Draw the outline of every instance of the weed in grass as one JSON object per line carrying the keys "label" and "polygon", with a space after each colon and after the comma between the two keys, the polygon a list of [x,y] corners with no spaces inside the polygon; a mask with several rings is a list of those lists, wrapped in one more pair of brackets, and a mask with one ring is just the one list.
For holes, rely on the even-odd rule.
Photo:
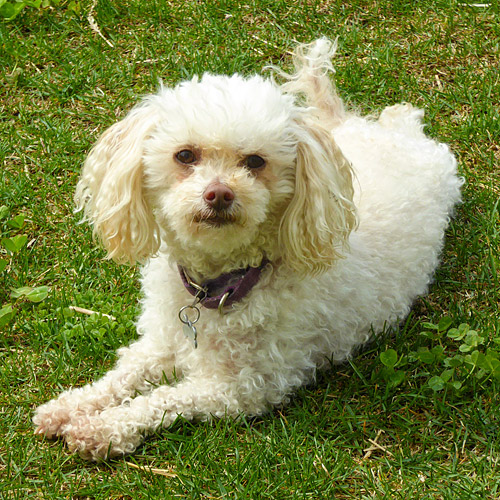
{"label": "weed in grass", "polygon": [[[436,392],[447,390],[460,395],[464,392],[471,391],[476,391],[480,388],[484,389],[487,384],[500,380],[500,353],[498,347],[500,343],[500,338],[490,338],[487,334],[471,329],[469,325],[464,323],[460,324],[458,328],[451,328],[452,322],[450,318],[444,317],[436,324],[425,322],[421,325],[426,328],[418,334],[427,340],[426,345],[418,347],[416,351],[411,351],[407,354],[399,356],[396,350],[391,348],[384,351],[380,354],[379,358],[384,368],[372,373],[372,381],[380,377],[391,387],[396,387],[405,381],[409,376],[420,379],[429,388]],[[450,347],[445,345],[445,338],[452,339],[456,343]],[[469,383],[473,376],[475,384]]]}
{"label": "weed in grass", "polygon": [[18,286],[23,282],[24,274],[16,261],[16,258],[28,244],[28,236],[25,234],[17,234],[23,227],[25,223],[25,219],[24,215],[18,215],[8,219],[9,209],[5,206],[0,206],[0,256],[0,276],[5,277],[4,288],[3,293],[0,291],[0,297],[4,301],[10,299],[8,302],[0,303],[0,328],[4,327],[11,322],[15,314],[16,309],[23,299],[33,303],[39,303],[47,298],[49,290],[48,286]]}

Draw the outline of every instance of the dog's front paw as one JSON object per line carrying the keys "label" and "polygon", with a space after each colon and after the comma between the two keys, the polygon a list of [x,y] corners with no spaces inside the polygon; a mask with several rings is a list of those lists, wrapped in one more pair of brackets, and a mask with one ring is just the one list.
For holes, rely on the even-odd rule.
{"label": "dog's front paw", "polygon": [[68,404],[68,402],[61,398],[50,401],[37,408],[33,420],[35,427],[35,434],[43,435],[50,439],[52,439],[62,434],[64,426],[68,424],[75,410],[73,406]]}
{"label": "dog's front paw", "polygon": [[140,432],[132,426],[121,422],[114,422],[100,416],[81,415],[79,418],[72,419],[71,423],[64,428],[63,436],[71,452],[77,452],[83,458],[87,460],[100,461],[120,456],[134,452],[141,443],[143,438]]}
{"label": "dog's front paw", "polygon": [[91,416],[97,414],[107,407],[112,406],[115,402],[113,394],[105,392],[103,394],[91,386],[86,386],[78,389],[71,389],[63,393],[57,398],[37,408],[33,420],[36,434],[43,435],[51,439],[65,434],[65,427],[86,415]]}

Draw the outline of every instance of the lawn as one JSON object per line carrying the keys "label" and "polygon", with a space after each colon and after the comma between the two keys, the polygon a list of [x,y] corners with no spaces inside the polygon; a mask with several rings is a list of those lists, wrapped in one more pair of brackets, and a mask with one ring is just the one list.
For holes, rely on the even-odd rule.
{"label": "lawn", "polygon": [[[500,263],[500,117],[500,21],[498,4],[450,0],[392,1],[237,1],[102,0],[93,6],[84,0],[41,9],[26,6],[13,21],[0,21],[0,309],[0,499],[154,499],[158,498],[311,499],[496,499],[500,497],[500,289],[498,270]],[[31,422],[34,408],[72,385],[81,385],[103,374],[114,362],[116,348],[135,339],[134,320],[138,311],[138,270],[110,262],[92,240],[90,229],[73,212],[72,195],[84,157],[99,135],[163,80],[166,86],[203,72],[252,74],[273,63],[289,68],[289,52],[296,41],[308,42],[322,35],[339,39],[336,82],[342,96],[355,110],[376,115],[384,106],[405,100],[425,109],[428,134],[451,145],[464,178],[463,199],[450,225],[440,267],[430,293],[416,302],[412,311],[397,331],[387,332],[348,363],[319,375],[317,385],[301,390],[287,406],[258,419],[195,424],[181,420],[149,439],[134,455],[101,464],[88,463],[66,451],[62,443],[35,438]],[[74,305],[113,316],[90,316],[73,310]]]}

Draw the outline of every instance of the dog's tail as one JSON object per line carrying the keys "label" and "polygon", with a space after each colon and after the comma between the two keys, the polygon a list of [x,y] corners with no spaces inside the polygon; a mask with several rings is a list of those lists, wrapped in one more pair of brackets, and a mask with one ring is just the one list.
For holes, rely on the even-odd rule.
{"label": "dog's tail", "polygon": [[316,109],[322,120],[329,121],[333,127],[345,120],[345,111],[343,103],[338,95],[331,77],[335,72],[331,61],[337,49],[337,43],[323,37],[311,43],[298,45],[292,54],[295,70],[294,74],[288,74],[278,70],[279,75],[288,80],[281,86],[286,93],[301,95],[305,98],[306,105]]}

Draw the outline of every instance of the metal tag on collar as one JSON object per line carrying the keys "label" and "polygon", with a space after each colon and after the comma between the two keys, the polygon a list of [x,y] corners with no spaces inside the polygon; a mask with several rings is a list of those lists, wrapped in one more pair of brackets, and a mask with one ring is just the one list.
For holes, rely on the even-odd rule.
{"label": "metal tag on collar", "polygon": [[[199,319],[201,313],[199,309],[196,305],[188,305],[183,307],[179,311],[179,318],[183,326],[183,332],[186,338],[192,341],[195,348],[198,346],[197,339],[198,333],[196,328],[194,325]],[[194,312],[194,316],[190,318],[187,311]]]}
{"label": "metal tag on collar", "polygon": [[[195,324],[200,319],[201,312],[198,305],[207,295],[207,290],[191,280],[189,280],[190,285],[194,287],[197,291],[194,300],[191,304],[182,307],[179,311],[178,315],[179,319],[183,325],[183,332],[186,338],[187,338],[193,342],[194,348],[198,347],[197,339],[198,333]],[[190,319],[189,312],[195,314]]]}

